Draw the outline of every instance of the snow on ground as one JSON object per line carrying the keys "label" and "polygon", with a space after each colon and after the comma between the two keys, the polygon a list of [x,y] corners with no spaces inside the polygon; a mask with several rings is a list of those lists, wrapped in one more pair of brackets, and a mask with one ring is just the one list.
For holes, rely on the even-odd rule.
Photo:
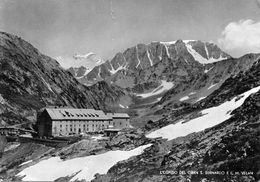
{"label": "snow on ground", "polygon": [[183,97],[178,101],[184,101],[189,99],[189,96],[185,96]]}
{"label": "snow on ground", "polygon": [[122,108],[129,108],[129,106],[125,106],[121,104],[118,105]]}
{"label": "snow on ground", "polygon": [[183,40],[183,42],[187,44],[187,43],[197,41],[195,40]]}
{"label": "snow on ground", "polygon": [[86,67],[86,71],[85,72],[82,76],[78,77],[74,77],[77,79],[80,79],[86,76],[92,69]]}
{"label": "snow on ground", "polygon": [[4,152],[15,149],[16,148],[21,144],[19,142],[18,144],[14,144],[7,147],[5,147]]}
{"label": "snow on ground", "polygon": [[171,58],[170,57],[170,56],[168,48],[166,44],[164,44],[166,51],[167,57]]}
{"label": "snow on ground", "polygon": [[24,162],[18,166],[21,166],[29,163],[33,161],[31,160]]}
{"label": "snow on ground", "polygon": [[203,72],[206,73],[210,71],[213,67],[211,67],[211,68],[207,70],[207,69]]}
{"label": "snow on ground", "polygon": [[[148,138],[152,138],[161,137],[166,138],[169,140],[182,136],[185,136],[189,134],[194,132],[198,132],[203,130],[214,126],[230,118],[233,115],[230,115],[231,111],[241,106],[247,97],[253,93],[254,93],[260,90],[260,86],[257,87],[252,89],[234,98],[230,101],[228,101],[218,106],[209,108],[202,111],[202,116],[191,120],[187,122],[183,123],[182,124],[182,120],[176,124],[171,124],[155,131],[147,135]],[[235,101],[237,97],[242,97],[240,96],[244,96],[237,101]]]}
{"label": "snow on ground", "polygon": [[29,181],[53,181],[58,178],[68,176],[74,174],[79,171],[81,171],[77,175],[72,178],[71,181],[78,179],[84,179],[87,181],[91,181],[96,173],[105,174],[113,166],[118,162],[129,158],[133,156],[140,155],[144,149],[151,146],[151,144],[141,146],[129,151],[121,151],[119,150],[115,151],[111,151],[101,154],[97,155],[93,155],[85,157],[76,158],[64,161],[57,157],[53,157],[46,160],[41,161],[38,163],[25,169],[17,175],[22,176],[26,175],[22,180]]}
{"label": "snow on ground", "polygon": [[90,137],[95,140],[99,140],[103,138],[103,136],[101,135],[98,135]]}
{"label": "snow on ground", "polygon": [[196,94],[196,92],[192,92],[187,95],[192,95]]}
{"label": "snow on ground", "polygon": [[176,43],[176,41],[170,41],[168,42],[159,42],[162,44],[167,45],[171,45]]}
{"label": "snow on ground", "polygon": [[125,63],[124,65],[120,65],[118,64],[119,67],[116,69],[114,69],[113,65],[109,62],[111,66],[111,70],[108,71],[112,74],[114,74],[120,70],[124,70],[122,69],[126,70],[127,68],[127,64]]}
{"label": "snow on ground", "polygon": [[122,108],[124,108],[126,107],[120,104],[118,105]]}
{"label": "snow on ground", "polygon": [[140,65],[141,62],[140,61],[138,54],[138,47],[136,45],[136,54],[138,62],[138,65],[137,63],[136,68]]}
{"label": "snow on ground", "polygon": [[195,101],[197,102],[207,97],[200,97],[200,98]]}
{"label": "snow on ground", "polygon": [[207,58],[208,60],[209,58],[209,54],[208,49],[206,45],[207,44],[204,44],[204,48],[206,52]]}
{"label": "snow on ground", "polygon": [[222,57],[222,55],[217,59],[210,57],[212,58],[207,59],[200,55],[197,51],[192,48],[192,45],[191,45],[187,43],[186,42],[186,46],[189,53],[193,56],[195,60],[202,64],[204,64],[216,62],[226,59],[225,57]]}
{"label": "snow on ground", "polygon": [[148,93],[140,94],[136,94],[136,96],[142,96],[140,97],[145,98],[156,95],[163,93],[163,92],[168,90],[172,88],[174,86],[173,82],[168,82],[164,80],[163,79],[161,84],[162,85],[160,85],[152,91]]}
{"label": "snow on ground", "polygon": [[208,89],[208,90],[216,86],[218,84],[214,84],[212,85],[206,89]]}
{"label": "snow on ground", "polygon": [[153,61],[151,59],[150,54],[148,48],[147,51],[147,55],[150,62],[150,65],[153,66]]}

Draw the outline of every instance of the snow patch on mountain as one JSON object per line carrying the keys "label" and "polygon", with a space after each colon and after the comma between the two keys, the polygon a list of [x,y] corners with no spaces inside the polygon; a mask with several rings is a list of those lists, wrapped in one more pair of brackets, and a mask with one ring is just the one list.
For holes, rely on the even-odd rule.
{"label": "snow patch on mountain", "polygon": [[135,95],[137,96],[141,96],[139,97],[145,98],[160,94],[170,89],[174,86],[174,83],[170,82],[168,82],[165,80],[161,80],[162,84],[161,82],[161,85],[160,85],[152,91],[148,93],[138,94]]}
{"label": "snow patch on mountain", "polygon": [[[242,105],[247,97],[248,97],[252,94],[257,92],[260,90],[260,86],[258,86],[236,97],[235,97],[230,101],[228,101],[218,106],[209,108],[202,111],[201,112],[202,116],[199,117],[185,122],[182,120],[177,123],[178,124],[171,124],[167,126],[157,130],[147,135],[148,138],[153,138],[162,137],[171,140],[178,137],[185,136],[191,133],[201,131],[207,128],[209,128],[221,123],[226,120],[233,116],[229,113]],[[238,101],[237,98],[241,98]]]}
{"label": "snow patch on mountain", "polygon": [[116,69],[114,69],[113,65],[110,63],[112,69],[110,70],[109,70],[111,74],[114,74],[120,70],[126,70],[127,68],[127,64],[126,63],[123,65],[118,65],[120,66]]}
{"label": "snow patch on mountain", "polygon": [[166,51],[167,56],[170,58],[170,56],[168,48],[166,44],[164,44]]}
{"label": "snow patch on mountain", "polygon": [[138,62],[138,65],[137,63],[136,67],[137,69],[140,64],[141,63],[138,55],[138,47],[136,45],[136,54]]}
{"label": "snow patch on mountain", "polygon": [[204,44],[204,48],[206,52],[207,58],[208,60],[209,58],[209,54],[208,49],[206,45],[207,44]]}
{"label": "snow patch on mountain", "polygon": [[110,151],[102,154],[76,158],[67,160],[63,160],[58,157],[53,157],[46,160],[41,161],[38,163],[25,169],[18,174],[18,176],[25,176],[22,180],[29,181],[53,181],[61,177],[69,176],[78,172],[80,172],[70,180],[72,181],[84,179],[87,181],[91,181],[96,173],[105,174],[113,166],[118,162],[129,158],[133,156],[139,155],[147,148],[151,146],[151,144],[141,146],[129,151],[122,151],[118,150],[114,151]]}
{"label": "snow patch on mountain", "polygon": [[29,163],[33,161],[31,160],[24,162],[18,166],[21,166]]}
{"label": "snow patch on mountain", "polygon": [[167,45],[171,45],[176,43],[176,41],[170,41],[168,42],[159,42],[162,44]]}
{"label": "snow patch on mountain", "polygon": [[76,79],[80,79],[86,76],[86,75],[92,70],[88,68],[87,67],[85,73],[81,76],[77,77],[76,75],[75,77]]}
{"label": "snow patch on mountain", "polygon": [[187,43],[196,41],[198,40],[183,40],[183,41],[186,45]]}
{"label": "snow patch on mountain", "polygon": [[181,102],[189,99],[189,96],[185,96],[183,97],[178,101],[182,101]]}
{"label": "snow patch on mountain", "polygon": [[192,92],[188,94],[189,96],[192,95],[196,94],[196,92]]}
{"label": "snow patch on mountain", "polygon": [[147,49],[147,55],[150,62],[150,65],[153,66],[153,62],[150,56],[149,49]]}
{"label": "snow patch on mountain", "polygon": [[204,97],[201,97],[194,102],[197,102],[204,99],[205,97],[206,99],[205,95]]}
{"label": "snow patch on mountain", "polygon": [[53,92],[52,88],[51,88],[50,84],[47,83],[43,77],[41,77],[44,83],[51,92]]}
{"label": "snow patch on mountain", "polygon": [[197,51],[192,48],[192,47],[193,46],[188,43],[186,43],[186,45],[188,52],[192,55],[195,60],[202,64],[205,64],[217,62],[222,60],[227,59],[221,55],[220,56],[220,57],[216,59],[212,57],[208,59],[207,59],[200,55]]}
{"label": "snow patch on mountain", "polygon": [[213,67],[209,68],[211,69],[205,69],[204,73],[208,73]]}
{"label": "snow patch on mountain", "polygon": [[212,85],[206,89],[208,89],[208,90],[216,86],[218,84],[214,84]]}
{"label": "snow patch on mountain", "polygon": [[5,104],[5,101],[1,94],[0,95],[0,104]]}
{"label": "snow patch on mountain", "polygon": [[124,108],[128,109],[129,107],[130,106],[125,106],[121,104],[118,105],[122,108]]}

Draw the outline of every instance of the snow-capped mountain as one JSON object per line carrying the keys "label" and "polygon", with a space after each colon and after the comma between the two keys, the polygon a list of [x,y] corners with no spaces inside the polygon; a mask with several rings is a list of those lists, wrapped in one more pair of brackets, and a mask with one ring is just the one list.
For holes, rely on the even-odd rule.
{"label": "snow-capped mountain", "polygon": [[[139,44],[133,47],[129,48],[122,53],[117,53],[113,59],[106,62],[96,67],[88,73],[85,79],[94,83],[99,80],[108,80],[112,79],[114,83],[120,86],[124,85],[117,82],[114,78],[119,76],[121,72],[126,72],[124,77],[130,81],[135,82],[134,78],[131,77],[141,70],[146,70],[147,68],[154,67],[159,63],[168,59],[172,60],[176,60],[182,57],[185,64],[194,64],[198,63],[202,65],[219,61],[227,59],[231,57],[220,49],[214,44],[205,42],[190,40],[177,40],[179,41],[163,42],[153,42],[147,45],[143,44]],[[131,83],[129,86],[131,87]]]}
{"label": "snow-capped mountain", "polygon": [[80,67],[71,67],[67,70],[77,79],[83,78],[85,76],[91,71],[90,68],[89,68],[82,66]]}
{"label": "snow-capped mountain", "polygon": [[85,84],[88,83],[80,80],[83,79],[84,81],[84,77],[95,67],[100,65],[104,63],[104,61],[101,57],[96,54],[92,52],[89,53],[85,54],[76,54],[72,57],[77,61],[79,61],[82,66],[76,67],[71,67],[67,69],[73,76],[81,82],[84,82]]}

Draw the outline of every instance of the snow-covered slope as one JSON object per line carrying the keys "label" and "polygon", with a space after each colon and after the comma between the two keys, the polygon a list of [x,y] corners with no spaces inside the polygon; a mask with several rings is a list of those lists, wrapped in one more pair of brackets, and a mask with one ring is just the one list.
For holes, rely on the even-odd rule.
{"label": "snow-covered slope", "polygon": [[171,124],[167,126],[157,130],[147,135],[148,138],[152,138],[161,137],[166,138],[169,140],[171,140],[178,137],[185,136],[189,134],[194,132],[198,132],[210,127],[214,126],[228,119],[233,115],[229,114],[234,110],[242,105],[247,97],[248,97],[252,94],[257,92],[260,90],[260,86],[258,86],[234,98],[230,101],[228,101],[218,106],[209,108],[204,110],[201,112],[202,116],[191,120],[183,122],[183,120],[182,120],[175,124]]}
{"label": "snow-covered slope", "polygon": [[193,48],[191,42],[193,41],[188,41],[188,42],[186,41],[185,43],[188,51],[193,57],[195,60],[202,64],[207,64],[217,62],[228,58],[228,57],[221,54],[217,57],[219,58],[210,57],[208,51],[206,44],[205,43],[204,50],[202,50],[206,52],[206,58],[204,57]]}
{"label": "snow-covered slope", "polygon": [[161,94],[162,93],[165,91],[169,90],[170,89],[174,86],[174,83],[165,81],[165,80],[160,81],[162,82],[161,85],[156,88],[152,91],[148,93],[140,94],[136,94],[136,96],[141,96],[139,97],[145,98]]}
{"label": "snow-covered slope", "polygon": [[121,151],[119,150],[115,151],[111,151],[98,155],[93,155],[85,157],[77,158],[64,161],[57,157],[53,157],[49,159],[40,162],[36,164],[25,169],[18,174],[18,176],[25,176],[22,180],[29,181],[53,181],[58,178],[63,177],[70,176],[78,172],[80,172],[70,180],[74,181],[74,180],[78,179],[85,179],[87,182],[93,179],[95,174],[98,173],[103,174],[107,172],[110,168],[118,162],[129,158],[133,156],[140,155],[143,151],[143,150],[148,147],[152,145],[150,144],[141,146],[129,151]]}

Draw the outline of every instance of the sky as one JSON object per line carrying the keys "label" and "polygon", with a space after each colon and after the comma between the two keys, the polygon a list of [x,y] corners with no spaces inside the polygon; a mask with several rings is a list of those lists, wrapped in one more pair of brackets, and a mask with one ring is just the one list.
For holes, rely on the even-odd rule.
{"label": "sky", "polygon": [[260,0],[147,0],[0,0],[0,30],[17,35],[29,42],[37,48],[43,53],[52,57],[58,60],[64,68],[83,65],[90,67],[101,62],[100,59],[106,60],[110,60],[116,53],[121,52],[139,43],[143,43],[147,44],[153,41],[171,41],[180,39],[189,40],[198,40],[214,42],[233,57],[238,57],[250,52],[260,52]]}

